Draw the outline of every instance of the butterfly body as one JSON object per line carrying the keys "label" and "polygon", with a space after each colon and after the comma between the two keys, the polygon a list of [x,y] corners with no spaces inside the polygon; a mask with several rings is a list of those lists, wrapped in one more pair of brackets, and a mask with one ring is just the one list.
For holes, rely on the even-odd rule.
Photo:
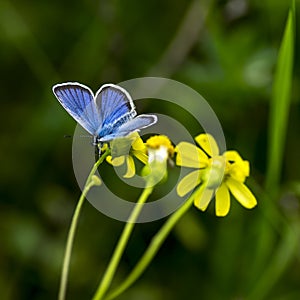
{"label": "butterfly body", "polygon": [[157,122],[157,116],[149,114],[137,115],[132,99],[128,92],[119,86],[112,84],[105,84],[94,95],[90,88],[82,84],[75,82],[69,82],[67,83],[58,84],[53,87],[53,93],[64,108],[78,123],[94,137],[94,143],[100,143],[107,142],[119,137],[123,137],[133,132],[152,125]]}

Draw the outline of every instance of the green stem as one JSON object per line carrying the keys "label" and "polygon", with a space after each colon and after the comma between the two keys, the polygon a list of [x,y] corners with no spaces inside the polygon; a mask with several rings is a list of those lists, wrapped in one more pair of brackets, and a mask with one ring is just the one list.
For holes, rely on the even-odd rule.
{"label": "green stem", "polygon": [[194,196],[196,192],[198,195],[202,193],[206,185],[202,184],[199,189],[197,189],[179,209],[174,213],[171,216],[153,238],[148,248],[131,273],[127,277],[120,286],[109,294],[104,300],[111,300],[115,298],[122,293],[132,285],[140,276],[148,266],[154,257],[169,234],[178,221],[190,207],[194,201]]}
{"label": "green stem", "polygon": [[92,181],[92,177],[95,173],[100,164],[104,161],[105,157],[109,154],[109,150],[107,149],[93,166],[87,179],[83,190],[78,202],[74,213],[72,219],[68,234],[66,247],[64,255],[63,264],[61,275],[61,278],[58,299],[60,300],[64,300],[66,295],[66,291],[68,275],[69,271],[70,261],[74,240],[74,238],[78,222],[81,209],[85,198],[91,187],[96,184]]}
{"label": "green stem", "polygon": [[152,192],[154,187],[146,187],[143,191],[128,220],[124,228],[120,238],[107,268],[100,284],[92,300],[98,300],[102,299],[107,290],[110,286],[112,280],[118,266],[123,253],[128,242],[130,236],[133,229],[138,216],[145,202]]}

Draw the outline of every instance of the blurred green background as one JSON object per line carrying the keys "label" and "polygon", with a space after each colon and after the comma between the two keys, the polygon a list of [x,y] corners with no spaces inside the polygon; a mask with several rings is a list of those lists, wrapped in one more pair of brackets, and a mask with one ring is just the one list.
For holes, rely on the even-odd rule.
{"label": "blurred green background", "polygon": [[[167,300],[172,299],[300,299],[300,218],[299,199],[300,193],[299,134],[300,124],[299,93],[299,39],[296,39],[290,110],[287,126],[283,133],[283,156],[277,162],[280,166],[280,182],[265,187],[270,147],[268,136],[272,133],[269,122],[274,74],[280,45],[284,31],[290,2],[279,0],[218,0],[114,1],[0,0],[1,128],[0,153],[1,161],[0,184],[0,299],[56,299],[65,241],[72,214],[80,193],[73,173],[71,153],[72,139],[64,138],[64,134],[72,134],[76,123],[62,108],[52,94],[51,86],[57,82],[78,81],[90,86],[95,90],[104,83],[111,82],[115,83],[136,77],[151,76],[167,77],[183,82],[203,95],[215,111],[223,126],[228,149],[237,149],[243,157],[251,162],[251,178],[247,182],[255,194],[259,203],[258,207],[248,212],[233,201],[230,214],[225,218],[215,218],[212,204],[208,212],[203,213],[193,208],[181,221],[166,242],[150,267],[139,281],[118,299]],[[124,224],[102,215],[86,202],[81,216],[72,257],[67,299],[91,299]],[[140,224],[136,227],[115,279],[114,285],[121,281],[132,268],[164,220],[147,224]],[[153,112],[167,111],[171,117],[176,112],[166,107],[150,107],[148,102],[142,109]],[[295,27],[300,28],[297,19]]]}

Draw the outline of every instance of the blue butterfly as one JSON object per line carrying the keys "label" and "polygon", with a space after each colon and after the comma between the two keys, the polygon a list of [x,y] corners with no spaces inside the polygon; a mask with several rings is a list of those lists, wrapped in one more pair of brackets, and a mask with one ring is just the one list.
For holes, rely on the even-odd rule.
{"label": "blue butterfly", "polygon": [[137,116],[136,110],[131,97],[127,91],[119,86],[112,84],[104,84],[94,95],[90,88],[82,84],[74,82],[68,82],[53,86],[53,93],[64,108],[78,123],[94,137],[94,144],[107,142],[119,137],[123,137],[133,132],[152,125],[157,122],[157,115],[145,114]]}

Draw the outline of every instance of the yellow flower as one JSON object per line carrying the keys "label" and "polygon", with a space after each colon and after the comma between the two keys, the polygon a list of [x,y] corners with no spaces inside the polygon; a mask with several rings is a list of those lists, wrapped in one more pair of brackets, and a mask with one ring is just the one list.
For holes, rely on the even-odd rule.
{"label": "yellow flower", "polygon": [[[134,156],[139,159],[142,163],[147,164],[148,160],[147,149],[141,138],[138,133],[135,132],[128,137],[124,138],[116,139],[111,143],[112,155],[106,157],[106,161],[115,166],[120,166],[126,163],[127,170],[123,177],[126,178],[132,178],[135,174],[135,169]],[[130,147],[130,150],[127,148]]]}
{"label": "yellow flower", "polygon": [[206,188],[203,194],[195,194],[194,204],[198,208],[204,211],[207,207],[214,195],[216,199],[215,210],[217,216],[226,216],[230,209],[230,192],[240,204],[246,208],[250,209],[257,205],[256,198],[244,183],[249,174],[249,162],[242,159],[237,151],[227,151],[220,156],[218,145],[212,136],[208,134],[200,134],[195,139],[200,148],[192,144],[185,142],[179,143],[176,148],[177,155],[176,160],[176,165],[198,169],[191,172],[180,181],[177,187],[177,193],[181,196],[185,195],[201,183],[206,183]]}

